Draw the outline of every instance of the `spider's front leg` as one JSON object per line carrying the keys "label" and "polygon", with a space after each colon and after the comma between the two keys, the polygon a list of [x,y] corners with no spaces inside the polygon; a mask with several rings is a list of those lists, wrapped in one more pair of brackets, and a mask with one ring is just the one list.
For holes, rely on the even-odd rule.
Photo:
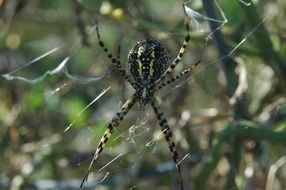
{"label": "spider's front leg", "polygon": [[96,30],[98,41],[99,46],[102,48],[108,58],[111,62],[116,68],[119,72],[121,76],[129,82],[133,87],[134,88],[136,88],[137,84],[136,86],[135,80],[134,82],[131,77],[127,74],[124,68],[122,68],[122,66],[121,62],[119,58],[120,58],[120,46],[118,49],[118,54],[116,59],[111,53],[110,53],[108,49],[105,45],[105,44],[102,40],[100,36],[99,30],[98,27],[98,23],[96,23]]}
{"label": "spider's front leg", "polygon": [[165,117],[163,113],[162,111],[161,113],[158,102],[154,97],[154,99],[151,103],[151,105],[154,111],[159,122],[159,124],[167,142],[174,161],[176,166],[176,168],[178,175],[178,180],[180,184],[181,190],[184,190],[182,178],[181,171],[178,161],[178,154],[175,143],[174,142],[172,132],[166,118]]}
{"label": "spider's front leg", "polygon": [[130,98],[129,98],[122,107],[121,111],[117,112],[110,123],[109,123],[107,128],[98,145],[96,151],[90,164],[88,170],[81,183],[80,188],[82,188],[85,181],[87,181],[88,177],[89,174],[95,161],[96,161],[100,154],[103,150],[112,134],[114,130],[120,123],[123,119],[124,117],[136,102],[136,100],[134,96]]}
{"label": "spider's front leg", "polygon": [[199,64],[201,62],[200,60],[194,64],[189,68],[184,70],[179,74],[167,80],[163,81],[162,81],[157,85],[156,90],[156,91],[159,90],[164,87],[178,80],[186,75],[190,74]]}
{"label": "spider's front leg", "polygon": [[162,74],[160,78],[156,81],[156,84],[160,84],[158,83],[166,78],[166,75],[170,74],[175,68],[181,60],[185,51],[186,48],[189,43],[190,39],[190,29],[188,17],[185,9],[185,5],[183,3],[183,8],[185,15],[186,25],[187,35],[185,36],[185,40],[184,40],[182,45],[177,56],[167,69],[164,74]]}

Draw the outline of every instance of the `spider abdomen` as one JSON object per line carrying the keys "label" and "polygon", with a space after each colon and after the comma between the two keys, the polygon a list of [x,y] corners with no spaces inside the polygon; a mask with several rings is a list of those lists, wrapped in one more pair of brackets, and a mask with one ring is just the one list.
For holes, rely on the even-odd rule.
{"label": "spider abdomen", "polygon": [[160,76],[164,73],[168,66],[168,54],[164,47],[157,41],[152,39],[146,39],[148,40],[143,40],[136,43],[130,51],[128,55],[128,65],[129,71],[131,75],[134,79],[137,82],[143,85],[146,85],[159,79]]}

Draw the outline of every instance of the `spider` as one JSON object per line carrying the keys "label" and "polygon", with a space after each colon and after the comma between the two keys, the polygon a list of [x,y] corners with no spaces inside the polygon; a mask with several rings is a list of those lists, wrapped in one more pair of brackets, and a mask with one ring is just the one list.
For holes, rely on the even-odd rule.
{"label": "spider", "polygon": [[119,126],[120,123],[135,103],[139,103],[140,108],[144,109],[146,105],[150,104],[159,122],[161,130],[164,135],[167,142],[175,164],[181,190],[184,190],[182,179],[181,170],[178,161],[179,158],[173,138],[172,132],[166,118],[160,109],[158,101],[155,97],[155,93],[162,88],[170,84],[189,73],[201,62],[199,61],[189,68],[183,71],[175,77],[166,78],[168,74],[170,74],[181,60],[188,44],[190,40],[190,32],[189,25],[185,8],[185,5],[183,5],[186,23],[187,34],[177,56],[170,65],[167,52],[159,42],[153,39],[148,39],[137,42],[130,51],[128,55],[128,68],[129,72],[126,72],[122,67],[119,56],[115,57],[111,54],[101,39],[97,22],[96,25],[96,31],[99,45],[103,50],[108,58],[119,72],[121,76],[129,82],[136,92],[125,102],[120,111],[116,113],[112,120],[108,125],[106,130],[99,143],[93,157],[86,174],[83,179],[80,186],[82,188],[85,181],[86,181],[94,163],[102,152],[113,132],[115,128]]}

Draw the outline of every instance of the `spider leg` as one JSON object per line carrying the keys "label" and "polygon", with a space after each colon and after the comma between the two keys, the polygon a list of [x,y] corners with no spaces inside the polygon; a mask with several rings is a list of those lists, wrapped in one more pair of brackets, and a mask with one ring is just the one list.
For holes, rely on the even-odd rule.
{"label": "spider leg", "polygon": [[133,97],[128,99],[123,106],[122,105],[121,111],[117,112],[110,123],[109,123],[107,128],[99,143],[95,152],[92,160],[89,166],[88,170],[83,179],[81,183],[80,188],[82,188],[85,181],[87,181],[88,177],[89,174],[95,161],[96,161],[100,154],[103,150],[112,134],[114,130],[120,123],[123,119],[124,117],[136,102],[137,101],[134,96]]}
{"label": "spider leg", "polygon": [[166,78],[166,75],[170,74],[175,68],[181,60],[185,51],[186,48],[189,43],[190,39],[190,28],[188,19],[187,19],[188,17],[186,13],[184,5],[183,6],[183,7],[185,15],[187,35],[186,35],[182,45],[177,56],[170,65],[167,69],[164,74],[162,74],[160,78],[156,81],[156,84],[158,84],[158,83]]}
{"label": "spider leg", "polygon": [[166,118],[165,117],[163,113],[163,112],[160,111],[160,108],[156,99],[154,97],[154,99],[151,103],[151,105],[154,111],[159,122],[159,124],[167,142],[174,161],[176,166],[176,168],[178,175],[178,179],[180,184],[181,190],[184,190],[180,166],[178,162],[178,153],[176,149],[176,146],[174,142],[172,132]]}
{"label": "spider leg", "polygon": [[[126,72],[125,71],[121,66],[121,68],[117,68],[117,69],[122,76],[130,83],[134,88],[136,84],[133,80],[132,81],[129,75],[129,79],[123,76],[126,76],[121,74]],[[116,57],[119,62],[120,60],[121,48],[120,44],[117,48],[117,50]],[[134,83],[134,86],[133,85]]]}
{"label": "spider leg", "polygon": [[198,66],[200,62],[200,60],[194,64],[189,68],[182,71],[180,74],[173,77],[165,81],[161,81],[158,85],[159,86],[155,89],[158,90],[159,90],[164,87],[176,81],[184,76],[188,74]]}
{"label": "spider leg", "polygon": [[120,47],[119,45],[118,52],[117,58],[116,58],[110,53],[108,49],[105,45],[103,41],[101,39],[98,27],[98,25],[96,22],[96,29],[97,37],[99,41],[98,42],[99,45],[103,50],[107,56],[108,58],[116,68],[119,72],[121,76],[125,79],[135,88],[137,85],[132,79],[126,72],[124,68],[122,68],[122,65],[120,59],[119,61],[120,55]]}

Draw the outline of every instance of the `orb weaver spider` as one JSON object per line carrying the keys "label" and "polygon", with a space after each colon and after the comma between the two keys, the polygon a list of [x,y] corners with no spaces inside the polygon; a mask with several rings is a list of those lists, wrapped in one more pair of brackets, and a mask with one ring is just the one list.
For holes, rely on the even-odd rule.
{"label": "orb weaver spider", "polygon": [[124,79],[128,81],[135,91],[135,93],[125,102],[120,111],[117,112],[110,123],[108,124],[107,128],[98,145],[88,169],[88,170],[83,179],[80,186],[82,188],[85,181],[86,181],[94,163],[96,161],[106,145],[114,130],[120,123],[135,103],[139,103],[140,108],[144,109],[146,105],[150,104],[159,122],[161,130],[164,135],[167,142],[175,164],[178,176],[178,180],[180,185],[181,190],[184,189],[182,180],[181,169],[180,169],[178,153],[173,139],[173,135],[167,120],[159,106],[158,101],[155,97],[155,93],[159,90],[191,72],[200,62],[200,60],[187,69],[182,71],[179,75],[166,79],[166,78],[174,69],[181,60],[188,44],[190,40],[190,32],[187,13],[186,15],[185,5],[183,5],[186,23],[187,34],[177,56],[170,65],[168,62],[168,53],[160,43],[153,39],[148,39],[137,42],[130,51],[128,55],[128,64],[129,74],[122,67],[119,56],[115,57],[111,54],[101,39],[97,23],[96,24],[96,31],[99,45],[103,50],[107,57],[116,68]]}

